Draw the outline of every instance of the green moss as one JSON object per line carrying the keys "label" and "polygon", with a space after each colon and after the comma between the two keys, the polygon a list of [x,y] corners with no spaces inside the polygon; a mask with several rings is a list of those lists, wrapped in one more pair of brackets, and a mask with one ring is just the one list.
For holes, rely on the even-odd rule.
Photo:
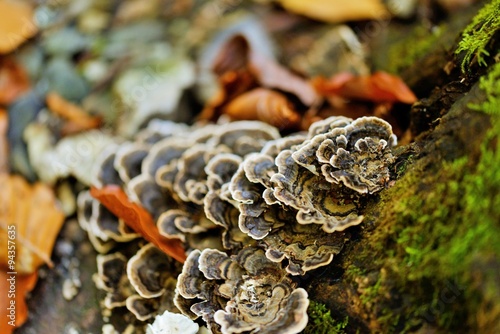
{"label": "green moss", "polygon": [[348,317],[347,317],[340,321],[337,321],[333,319],[330,312],[324,304],[316,302],[311,300],[308,310],[309,321],[307,326],[302,333],[305,334],[341,334],[345,333],[344,330],[347,326],[348,322]]}
{"label": "green moss", "polygon": [[479,104],[469,104],[469,108],[487,113],[491,115],[500,115],[500,63],[496,63],[491,69],[488,74],[480,78],[479,85],[480,89],[486,94],[486,101]]}
{"label": "green moss", "polygon": [[[475,159],[469,155],[450,161],[442,161],[433,154],[427,154],[413,163],[405,165],[396,184],[381,195],[384,211],[367,215],[367,221],[376,221],[378,225],[370,234],[355,267],[346,269],[345,279],[354,282],[363,281],[363,277],[376,270],[384,273],[372,286],[364,289],[359,297],[366,312],[376,317],[376,322],[383,332],[413,332],[426,323],[443,331],[484,331],[491,327],[499,329],[500,323],[497,316],[500,312],[500,288],[497,283],[500,278],[500,198],[500,113],[500,64],[495,64],[479,82],[479,86],[485,95],[479,96],[484,102],[473,104],[473,109],[490,114],[491,126],[478,142],[480,146]],[[392,296],[404,296],[404,302],[395,303]]]}
{"label": "green moss", "polygon": [[419,59],[424,57],[433,47],[444,31],[444,26],[439,26],[434,28],[430,31],[422,26],[417,26],[409,36],[407,35],[403,36],[399,42],[393,44],[389,47],[388,54],[387,71],[397,74],[402,70],[409,67]]}
{"label": "green moss", "polygon": [[493,0],[483,7],[473,19],[471,23],[466,27],[462,33],[462,37],[455,52],[457,54],[464,52],[466,52],[461,64],[462,72],[466,72],[466,68],[470,65],[471,60],[476,57],[479,65],[486,66],[486,57],[490,56],[487,46],[494,35],[500,27],[500,0]]}

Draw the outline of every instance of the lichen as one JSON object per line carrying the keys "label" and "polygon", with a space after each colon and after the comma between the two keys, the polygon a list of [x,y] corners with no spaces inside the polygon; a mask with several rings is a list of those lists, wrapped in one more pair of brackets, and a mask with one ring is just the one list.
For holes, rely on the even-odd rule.
{"label": "lichen", "polygon": [[309,306],[308,311],[309,321],[307,326],[301,334],[343,334],[345,333],[344,329],[346,328],[348,324],[349,318],[347,317],[341,320],[335,320],[332,316],[330,310],[324,304],[317,302],[311,300]]}
{"label": "lichen", "polygon": [[500,0],[493,0],[483,7],[472,20],[472,22],[462,31],[462,38],[459,42],[455,54],[465,53],[464,57],[461,63],[461,70],[465,73],[474,57],[480,66],[487,66],[486,57],[490,57],[490,52],[487,48],[490,41],[500,27]]}

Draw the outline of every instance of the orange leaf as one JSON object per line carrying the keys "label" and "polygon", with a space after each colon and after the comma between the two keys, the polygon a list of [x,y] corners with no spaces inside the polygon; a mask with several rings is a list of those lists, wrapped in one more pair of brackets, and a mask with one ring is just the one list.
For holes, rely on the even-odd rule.
{"label": "orange leaf", "polygon": [[28,76],[22,67],[17,64],[14,60],[9,57],[0,57],[0,105],[9,105],[28,90],[30,86]]}
{"label": "orange leaf", "polygon": [[[0,220],[0,249],[6,250],[13,240],[16,245],[16,252],[15,269],[18,273],[29,274],[35,272],[39,266],[45,263],[51,264],[50,257],[55,240],[64,221],[64,214],[58,209],[53,191],[49,186],[37,182],[32,186],[25,181],[22,177],[3,173],[0,177]],[[10,268],[7,252],[0,252],[0,268]]]}
{"label": "orange leaf", "polygon": [[113,185],[109,185],[99,189],[92,186],[90,191],[91,195],[98,200],[110,211],[115,215],[120,218],[132,229],[143,236],[148,241],[152,243],[168,255],[182,263],[186,260],[186,255],[181,241],[177,239],[170,239],[160,235],[151,215],[143,208],[139,205],[130,201],[125,193],[119,186]]}
{"label": "orange leaf", "polygon": [[377,20],[388,18],[390,15],[381,0],[358,0],[354,1],[350,0],[310,0],[306,1],[302,0],[279,0],[278,2],[288,11],[306,16],[310,18],[327,22],[334,23],[356,20],[379,19]]}
{"label": "orange leaf", "polygon": [[49,92],[46,97],[47,106],[53,113],[64,118],[68,121],[62,131],[64,135],[75,133],[91,129],[97,128],[101,125],[102,119],[96,116],[92,116],[88,114],[80,107],[66,100],[57,93],[55,92]]}
{"label": "orange leaf", "polygon": [[400,102],[409,104],[414,103],[417,99],[415,95],[399,77],[380,71],[368,76],[358,76],[348,73],[341,73],[336,75],[329,79],[322,77],[317,77],[312,79],[312,83],[318,93],[326,97],[330,97],[335,96],[347,99],[360,100],[368,100],[376,103],[391,102]]}
{"label": "orange leaf", "polygon": [[[25,323],[28,317],[28,308],[25,300],[26,294],[32,290],[35,286],[38,278],[38,273],[36,272],[26,275],[12,275],[3,270],[0,270],[0,289],[3,295],[0,299],[0,327],[0,333],[7,334],[11,334],[13,330]],[[11,282],[14,282],[14,287]],[[14,293],[10,294],[12,290]]]}
{"label": "orange leaf", "polygon": [[7,173],[9,166],[9,152],[8,154],[9,147],[7,139],[8,119],[8,115],[6,110],[0,109],[0,173]]}
{"label": "orange leaf", "polygon": [[24,1],[4,0],[0,0],[0,54],[6,54],[16,49],[20,45],[37,33],[38,29],[34,23],[34,13],[32,7]]}
{"label": "orange leaf", "polygon": [[290,130],[297,129],[301,120],[301,116],[295,111],[293,106],[284,94],[263,88],[256,88],[237,97],[226,105],[223,109],[223,113],[236,120],[260,120],[276,127],[282,130],[285,129]]}

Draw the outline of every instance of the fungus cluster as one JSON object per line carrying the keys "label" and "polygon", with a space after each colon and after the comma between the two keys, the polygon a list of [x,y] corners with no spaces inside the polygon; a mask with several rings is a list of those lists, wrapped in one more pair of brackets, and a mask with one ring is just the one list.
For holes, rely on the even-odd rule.
{"label": "fungus cluster", "polygon": [[126,192],[130,200],[140,205],[150,213],[156,225],[151,227],[164,237],[178,239],[183,243],[188,257],[183,266],[143,239],[86,192],[79,194],[79,221],[99,253],[99,269],[95,279],[98,286],[108,293],[104,304],[109,309],[123,305],[141,321],[148,321],[164,311],[179,312],[193,319],[201,317],[213,333],[299,333],[307,323],[307,294],[293,277],[330,263],[341,250],[349,235],[346,229],[362,222],[364,206],[370,195],[386,187],[390,180],[390,167],[393,162],[391,151],[395,138],[388,123],[376,117],[365,117],[354,120],[343,117],[332,117],[313,124],[307,133],[297,133],[282,138],[277,128],[258,121],[244,121],[220,124],[186,126],[173,123],[156,121],[137,135],[133,141],[118,141],[101,155],[93,174],[94,187],[118,185]]}

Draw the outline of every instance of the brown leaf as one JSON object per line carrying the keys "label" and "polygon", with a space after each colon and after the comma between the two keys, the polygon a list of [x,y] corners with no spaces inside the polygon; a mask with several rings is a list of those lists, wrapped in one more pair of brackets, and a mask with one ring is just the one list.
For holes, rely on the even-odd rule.
{"label": "brown leaf", "polygon": [[309,18],[332,23],[336,23],[355,20],[385,19],[389,17],[389,13],[381,0],[358,0],[354,1],[350,0],[310,0],[306,1],[300,0],[279,0],[279,3],[286,9],[291,12],[309,17]]}
{"label": "brown leaf", "polygon": [[306,105],[310,105],[314,103],[318,97],[310,83],[306,80],[294,74],[284,67],[263,55],[256,50],[252,49],[247,39],[242,35],[235,35],[227,42],[219,53],[213,66],[215,73],[220,76],[229,71],[235,71],[248,70],[254,76],[256,81],[263,87],[278,89],[295,95]]}
{"label": "brown leaf", "polygon": [[14,60],[9,57],[0,57],[0,105],[6,106],[10,104],[27,91],[30,87],[28,76],[22,67],[17,64]]}
{"label": "brown leaf", "polygon": [[252,74],[246,70],[241,70],[239,71],[230,71],[223,74],[219,77],[219,83],[220,87],[218,91],[205,106],[198,118],[202,120],[216,121],[223,112],[222,110],[223,106],[233,99],[247,91],[257,86],[257,84]]}
{"label": "brown leaf", "polygon": [[[0,270],[0,289],[3,295],[0,299],[0,318],[2,319],[0,322],[0,333],[6,334],[10,334],[17,328],[26,322],[28,315],[28,308],[25,300],[27,293],[31,291],[35,286],[38,278],[38,273],[36,272],[25,275],[13,275],[3,270]],[[10,295],[11,288],[14,288],[15,293]],[[11,286],[11,281],[15,282],[15,287]]]}
{"label": "brown leaf", "polygon": [[9,168],[9,146],[7,137],[8,123],[8,114],[6,110],[0,109],[0,174],[8,172]]}
{"label": "brown leaf", "polygon": [[[248,84],[243,87],[239,85],[237,90],[232,90],[241,94],[257,86],[280,90],[297,96],[304,105],[308,106],[313,104],[318,98],[317,94],[310,83],[306,80],[294,74],[284,67],[272,60],[258,53],[258,50],[253,50],[246,38],[242,35],[236,35],[229,39],[222,48],[216,58],[213,65],[213,71],[218,75],[222,92],[217,98],[224,96],[225,102],[237,96],[233,93],[226,93],[225,90],[229,87],[233,87],[235,82],[244,82]],[[228,75],[232,78],[228,81]],[[212,101],[209,105],[215,105]],[[239,76],[243,76],[240,80]]]}
{"label": "brown leaf", "polygon": [[130,201],[124,191],[119,186],[109,185],[99,189],[92,186],[90,191],[91,195],[95,198],[116,216],[124,220],[127,225],[136,232],[140,234],[148,241],[152,243],[168,255],[182,263],[186,260],[186,255],[181,241],[177,239],[169,239],[159,234],[159,232],[150,214],[143,208],[139,205]]}
{"label": "brown leaf", "polygon": [[[13,240],[16,245],[15,271],[24,274],[29,274],[35,272],[39,266],[44,263],[51,264],[50,257],[55,240],[64,221],[64,214],[57,206],[55,196],[51,188],[41,183],[37,183],[32,186],[25,181],[22,177],[3,173],[0,177],[0,220],[0,249],[7,249]],[[0,252],[0,268],[9,268],[10,264],[7,252]]]}
{"label": "brown leaf", "polygon": [[32,6],[23,1],[9,0],[0,0],[0,54],[7,54],[14,50],[20,45],[37,33],[38,29],[33,20],[34,18],[34,14]]}
{"label": "brown leaf", "polygon": [[417,99],[415,95],[399,77],[380,71],[368,76],[358,76],[348,73],[341,73],[336,75],[329,79],[322,77],[316,77],[311,80],[313,85],[318,93],[326,97],[339,97],[351,100],[365,100],[377,103],[392,102],[400,102],[409,104],[414,103]]}
{"label": "brown leaf", "polygon": [[62,131],[63,135],[73,134],[87,130],[98,128],[102,122],[102,118],[97,116],[92,116],[88,114],[80,107],[66,100],[56,92],[49,92],[46,97],[46,102],[49,109],[55,114],[62,117],[68,121],[64,126]]}
{"label": "brown leaf", "polygon": [[259,120],[267,123],[281,129],[293,130],[298,128],[301,120],[301,115],[295,111],[293,106],[284,94],[263,88],[256,88],[239,96],[228,103],[223,109],[223,113],[235,120]]}

